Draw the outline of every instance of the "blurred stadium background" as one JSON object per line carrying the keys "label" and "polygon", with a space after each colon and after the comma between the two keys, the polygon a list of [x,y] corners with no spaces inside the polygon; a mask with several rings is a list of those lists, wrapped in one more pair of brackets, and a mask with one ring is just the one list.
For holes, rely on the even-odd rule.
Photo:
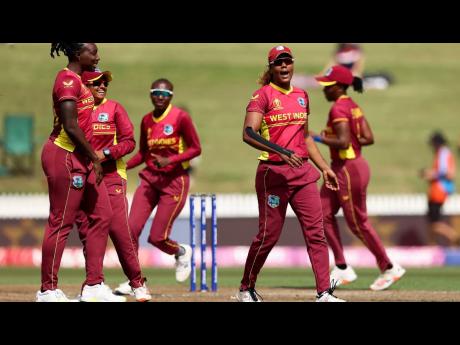
{"label": "blurred stadium background", "polygon": [[[218,194],[219,242],[218,260],[220,267],[242,267],[251,240],[257,232],[257,206],[254,189],[257,152],[242,142],[241,132],[246,106],[252,92],[258,88],[257,80],[264,69],[267,51],[276,44],[98,44],[102,70],[110,70],[115,75],[107,95],[125,105],[134,125],[137,141],[141,117],[152,109],[148,91],[153,80],[164,76],[174,83],[174,104],[188,108],[200,135],[203,149],[202,156],[193,162],[194,169],[191,192],[212,192]],[[460,74],[460,44],[363,44],[366,61],[365,72],[390,74],[395,82],[384,90],[369,90],[363,94],[349,93],[363,109],[373,129],[377,144],[364,149],[364,155],[371,165],[372,177],[369,189],[368,207],[371,221],[389,249],[389,256],[407,267],[439,268],[443,266],[460,266],[460,253],[457,249],[444,247],[445,243],[429,244],[425,220],[426,206],[426,183],[418,177],[419,169],[432,165],[432,153],[427,142],[432,130],[441,129],[455,151],[460,138],[458,103],[460,87],[455,77]],[[0,79],[0,206],[0,273],[0,284],[11,282],[11,267],[39,267],[41,238],[48,213],[47,188],[40,161],[41,148],[50,133],[53,118],[51,92],[56,72],[67,64],[67,58],[63,56],[52,59],[49,54],[50,44],[0,44],[0,63],[3,67]],[[266,267],[303,268],[309,264],[297,221],[290,210],[280,241],[268,258]],[[288,44],[293,50],[296,59],[295,70],[296,75],[315,75],[321,71],[333,52],[335,44]],[[357,267],[375,267],[374,260],[360,242],[352,236],[341,217],[340,224],[349,263]],[[321,89],[307,86],[311,102],[310,128],[318,132],[324,128],[330,104],[324,99]],[[140,259],[145,267],[172,267],[174,260],[148,245],[145,231],[141,239]],[[74,232],[69,239],[61,267],[81,268],[84,264],[78,237]],[[182,242],[189,242],[188,203],[173,228],[172,237]],[[444,208],[449,221],[460,233],[460,195],[453,195]],[[7,155],[6,140],[9,136],[27,145],[31,153],[15,156]],[[34,122],[21,125],[22,130],[6,133],[7,118],[31,114]],[[110,243],[105,263],[107,267],[120,267],[115,253]],[[137,168],[129,172],[128,190],[131,197],[137,185]],[[31,270],[31,284],[39,285],[39,270]],[[20,137],[26,125],[31,127],[30,136]],[[240,277],[237,273],[229,286],[237,286]],[[320,146],[323,156],[328,157],[326,149]]]}

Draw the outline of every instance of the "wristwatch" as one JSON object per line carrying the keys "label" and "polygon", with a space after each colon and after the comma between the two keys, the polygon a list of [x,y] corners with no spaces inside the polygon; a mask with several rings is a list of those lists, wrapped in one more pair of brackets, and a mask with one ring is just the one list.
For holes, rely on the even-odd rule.
{"label": "wristwatch", "polygon": [[108,148],[106,148],[102,150],[103,153],[105,157],[109,159],[111,158],[110,153],[110,149]]}

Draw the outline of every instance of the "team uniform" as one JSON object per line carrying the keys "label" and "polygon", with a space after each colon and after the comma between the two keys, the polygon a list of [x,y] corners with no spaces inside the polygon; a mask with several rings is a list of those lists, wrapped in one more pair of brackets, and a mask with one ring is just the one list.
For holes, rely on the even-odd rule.
{"label": "team uniform", "polygon": [[[151,111],[143,117],[142,121],[138,153],[127,162],[127,169],[135,167],[145,162],[146,166],[139,174],[140,183],[134,194],[129,215],[129,225],[138,245],[138,240],[144,226],[153,209],[157,206],[156,214],[153,220],[148,241],[167,254],[176,254],[179,249],[179,244],[169,238],[173,223],[185,205],[189,188],[189,160],[201,154],[201,148],[199,138],[191,119],[187,112],[170,104],[161,116],[156,118]],[[155,158],[150,154],[155,154],[169,158],[170,164],[161,168],[155,164]]]}
{"label": "team uniform", "polygon": [[293,87],[289,90],[283,89],[271,83],[257,90],[253,95],[246,109],[247,112],[255,112],[263,114],[263,118],[260,131],[262,137],[280,146],[292,151],[305,160],[301,168],[292,168],[281,159],[278,154],[263,152],[259,158],[260,162],[257,170],[255,183],[259,207],[259,232],[254,239],[250,247],[241,284],[241,290],[247,290],[255,287],[258,274],[271,250],[279,239],[285,219],[288,202],[298,217],[315,277],[317,292],[322,292],[330,288],[328,267],[329,263],[327,244],[322,225],[322,215],[319,192],[316,183],[320,177],[318,171],[307,161],[309,157],[304,137],[305,127],[309,112],[309,100],[306,92],[298,88]]}
{"label": "team uniform", "polygon": [[[94,150],[102,150],[108,148],[110,152],[110,158],[102,163],[104,176],[103,181],[107,189],[113,214],[110,223],[109,233],[118,255],[122,267],[125,274],[129,279],[132,287],[137,288],[143,285],[144,281],[142,275],[137,253],[136,240],[129,227],[128,221],[127,180],[126,165],[122,158],[134,150],[135,144],[132,124],[126,111],[121,104],[112,100],[104,99],[99,105],[94,107],[91,117],[93,135],[91,142]],[[80,212],[77,218],[80,238],[85,244],[89,226],[88,219],[84,213]]]}
{"label": "team uniform", "polygon": [[446,177],[450,173],[452,174],[455,168],[455,163],[454,158],[450,150],[447,146],[443,146],[436,151],[433,163],[433,170],[435,171],[437,178],[431,181],[428,192],[428,218],[430,222],[437,222],[441,220],[441,208],[448,196],[454,193],[454,182]]}
{"label": "team uniform", "polygon": [[60,111],[59,103],[68,100],[74,100],[77,106],[78,114],[78,124],[89,142],[92,136],[91,121],[91,114],[94,103],[93,97],[89,89],[82,83],[79,75],[66,68],[57,74],[53,90],[53,99],[55,116],[53,130],[48,140],[44,145],[41,157],[43,169],[48,181],[50,208],[50,213],[45,230],[42,248],[42,263],[41,267],[42,291],[57,289],[58,279],[57,275],[66,241],[74,223],[76,215],[80,208],[84,211],[91,222],[87,232],[85,247],[86,257],[86,280],[84,285],[95,285],[103,282],[103,260],[108,238],[109,223],[112,213],[106,188],[104,184],[97,185],[91,161],[76,147],[65,131],[58,115]]}
{"label": "team uniform", "polygon": [[331,167],[337,176],[340,189],[336,191],[329,190],[323,185],[321,189],[321,201],[323,210],[325,235],[334,254],[336,265],[346,265],[339,229],[335,216],[341,206],[347,223],[351,230],[368,248],[376,258],[380,270],[384,272],[391,263],[388,257],[380,239],[368,220],[366,205],[366,192],[370,177],[370,172],[368,164],[361,154],[361,146],[358,139],[360,135],[364,116],[361,110],[349,96],[341,96],[333,105],[329,113],[326,131],[326,137],[337,137],[333,125],[339,122],[348,122],[351,134],[351,141],[347,149],[337,149],[330,147],[330,151],[332,162]]}

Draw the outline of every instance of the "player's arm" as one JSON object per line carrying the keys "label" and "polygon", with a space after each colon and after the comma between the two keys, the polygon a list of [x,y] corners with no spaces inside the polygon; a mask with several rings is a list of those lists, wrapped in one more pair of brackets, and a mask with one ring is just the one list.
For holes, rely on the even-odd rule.
{"label": "player's arm", "polygon": [[305,133],[304,131],[305,140],[310,159],[311,159],[318,169],[322,172],[324,180],[326,187],[332,190],[338,190],[339,188],[337,178],[335,174],[326,162],[321,154],[312,137],[309,133],[308,124],[308,118],[305,124]]}
{"label": "player's arm", "polygon": [[96,181],[98,185],[101,182],[103,177],[103,171],[98,157],[90,144],[87,140],[83,132],[79,126],[77,121],[78,115],[77,106],[75,100],[63,100],[63,101],[59,103],[60,111],[60,119],[64,129],[67,134],[74,144],[78,147],[81,152],[91,159],[93,163],[94,170],[96,174]]}
{"label": "player's arm", "polygon": [[141,164],[145,161],[145,156],[147,152],[148,148],[147,141],[147,136],[146,129],[144,125],[144,121],[141,122],[140,136],[139,145],[139,149],[137,153],[130,159],[127,161],[126,166],[127,169],[131,169]]}
{"label": "player's arm", "polygon": [[265,139],[257,133],[259,132],[261,125],[263,116],[261,113],[248,111],[245,118],[243,128],[243,141],[249,145],[253,147],[262,151],[266,151],[271,153],[278,154],[280,158],[292,167],[298,167],[302,166],[303,162],[302,158],[296,155],[295,153]]}
{"label": "player's arm", "polygon": [[367,120],[363,116],[363,121],[362,123],[360,136],[358,137],[359,143],[363,146],[368,146],[374,144],[374,138],[373,133],[369,124]]}
{"label": "player's arm", "polygon": [[351,134],[350,127],[348,121],[338,121],[333,124],[334,129],[337,137],[327,137],[325,131],[322,132],[319,141],[332,148],[339,149],[346,149],[349,147],[351,139]]}
{"label": "player's arm", "polygon": [[130,153],[134,150],[135,146],[134,133],[134,128],[125,109],[119,104],[116,107],[114,119],[115,119],[117,144],[109,147],[108,148],[110,152],[110,158],[116,160]]}

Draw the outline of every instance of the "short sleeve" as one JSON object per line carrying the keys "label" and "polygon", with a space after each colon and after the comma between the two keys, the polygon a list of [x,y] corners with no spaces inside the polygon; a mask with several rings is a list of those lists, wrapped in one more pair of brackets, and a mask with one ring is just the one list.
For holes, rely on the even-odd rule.
{"label": "short sleeve", "polygon": [[59,102],[66,100],[73,100],[78,101],[81,90],[81,83],[80,79],[76,76],[70,75],[65,75],[56,79],[54,88],[55,98],[56,101]]}
{"label": "short sleeve", "polygon": [[247,113],[248,112],[257,112],[263,114],[267,113],[268,109],[268,105],[267,98],[264,92],[263,93],[263,89],[260,89],[253,93],[253,94],[246,108]]}
{"label": "short sleeve", "polygon": [[330,119],[332,123],[342,122],[344,121],[349,122],[350,118],[350,114],[347,110],[347,108],[335,105],[331,110],[330,115]]}

